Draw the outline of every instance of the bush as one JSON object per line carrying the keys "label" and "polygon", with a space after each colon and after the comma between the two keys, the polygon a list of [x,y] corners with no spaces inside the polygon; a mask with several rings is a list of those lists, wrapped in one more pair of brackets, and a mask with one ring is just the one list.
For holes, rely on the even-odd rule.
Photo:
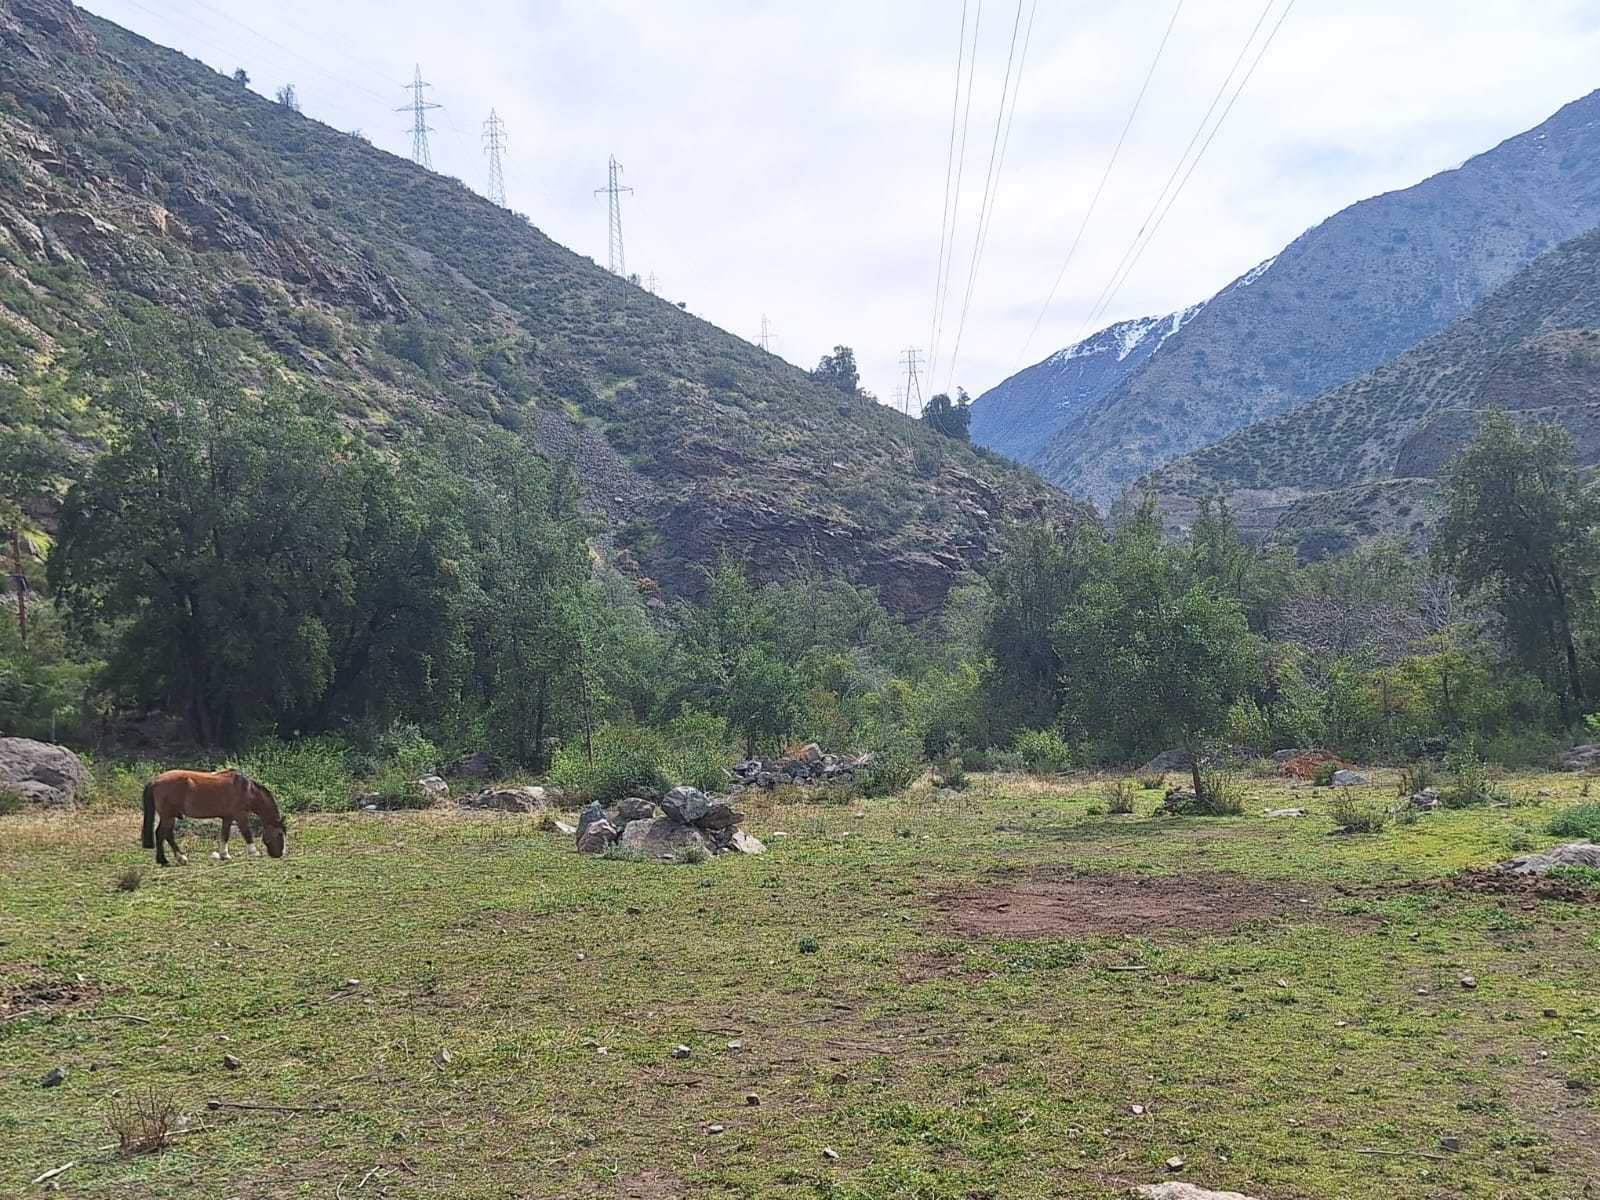
{"label": "bush", "polygon": [[952,755],[937,767],[937,781],[940,787],[958,791],[964,790],[967,785],[966,764],[960,755]]}
{"label": "bush", "polygon": [[555,756],[549,775],[552,783],[585,800],[608,803],[625,798],[643,788],[660,789],[668,783],[662,766],[670,759],[671,749],[663,735],[653,729],[631,725],[603,725],[593,734],[593,757],[591,761],[581,740],[573,741],[562,746]]}
{"label": "bush", "polygon": [[1591,802],[1572,806],[1552,818],[1547,827],[1549,834],[1569,839],[1600,842],[1600,803]]}
{"label": "bush", "polygon": [[669,724],[665,735],[670,746],[663,769],[669,783],[708,791],[724,789],[728,782],[728,766],[737,756],[737,749],[725,718],[697,710],[687,710]]}
{"label": "bush", "polygon": [[1331,808],[1331,814],[1335,824],[1341,832],[1349,834],[1381,832],[1387,824],[1388,814],[1385,809],[1375,806],[1364,806],[1357,804],[1346,788],[1334,798]]}
{"label": "bush", "polygon": [[1029,771],[1042,774],[1059,773],[1068,770],[1072,764],[1071,748],[1058,732],[1048,729],[1023,731],[1015,738],[1012,748],[1021,758]]}
{"label": "bush", "polygon": [[1331,786],[1334,777],[1340,768],[1339,762],[1329,760],[1317,764],[1314,769],[1312,780],[1314,786],[1323,787]]}
{"label": "bush", "polygon": [[1490,783],[1486,764],[1471,745],[1451,753],[1447,759],[1447,768],[1452,778],[1452,785],[1445,790],[1441,798],[1444,807],[1458,809],[1488,804],[1503,799],[1501,793]]}
{"label": "bush", "polygon": [[1134,786],[1131,781],[1119,779],[1105,783],[1102,788],[1106,812],[1115,815],[1126,815],[1134,812]]}
{"label": "bush", "polygon": [[281,809],[286,812],[345,810],[353,803],[353,781],[347,767],[350,746],[342,739],[331,736],[313,736],[288,741],[270,740],[257,743],[236,761],[238,767],[270,788],[276,796]]}
{"label": "bush", "polygon": [[177,1106],[170,1098],[156,1093],[153,1088],[138,1092],[124,1099],[114,1099],[108,1107],[107,1122],[117,1139],[118,1152],[125,1157],[158,1151],[167,1145],[177,1117]]}
{"label": "bush", "polygon": [[1165,775],[1160,773],[1143,776],[1140,780],[1140,787],[1144,790],[1148,791],[1159,790],[1163,788],[1165,784]]}
{"label": "bush", "polygon": [[1244,793],[1236,773],[1215,759],[1201,760],[1197,770],[1199,789],[1190,815],[1226,816],[1242,814],[1244,808]]}
{"label": "bush", "polygon": [[922,771],[923,761],[913,741],[907,737],[893,738],[885,745],[875,750],[873,760],[867,768],[858,774],[858,786],[862,795],[871,798],[888,796],[909,787]]}
{"label": "bush", "polygon": [[20,792],[12,788],[0,786],[0,816],[11,815],[22,811],[25,805],[24,798]]}

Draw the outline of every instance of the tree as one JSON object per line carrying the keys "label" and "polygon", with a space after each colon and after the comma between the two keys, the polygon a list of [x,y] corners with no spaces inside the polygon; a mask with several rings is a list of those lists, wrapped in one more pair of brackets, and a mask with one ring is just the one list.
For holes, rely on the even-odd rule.
{"label": "tree", "polygon": [[940,393],[933,396],[922,409],[922,420],[944,436],[964,442],[970,441],[970,399],[964,389],[958,388],[956,398],[953,402],[948,394]]}
{"label": "tree", "polygon": [[1270,635],[1272,622],[1288,591],[1294,567],[1287,549],[1270,550],[1245,542],[1225,501],[1204,500],[1189,533],[1188,571],[1195,579],[1211,583],[1222,594],[1231,596],[1239,602],[1254,632]]}
{"label": "tree", "polygon": [[1464,589],[1488,595],[1499,612],[1508,635],[1529,668],[1542,675],[1561,696],[1564,715],[1569,721],[1581,713],[1587,699],[1578,636],[1579,619],[1593,606],[1597,562],[1596,524],[1600,522],[1600,498],[1589,490],[1573,465],[1574,441],[1558,424],[1540,423],[1525,431],[1500,411],[1485,414],[1476,437],[1445,469],[1442,512],[1432,550],[1437,563],[1457,578]]}
{"label": "tree", "polygon": [[856,398],[860,392],[859,374],[853,350],[849,346],[836,345],[832,354],[824,355],[815,369],[810,372],[812,378],[839,391],[847,397]]}
{"label": "tree", "polygon": [[301,111],[294,83],[287,83],[276,89],[275,96],[277,103],[297,113]]}
{"label": "tree", "polygon": [[244,68],[240,67],[233,70],[232,77],[234,82],[243,87],[247,87],[250,82],[250,77]]}
{"label": "tree", "polygon": [[3,554],[7,562],[6,581],[15,595],[19,641],[25,647],[28,640],[28,606],[31,589],[30,576],[39,557],[29,532],[26,506],[52,492],[52,482],[66,467],[60,439],[50,437],[43,428],[45,411],[37,396],[17,383],[0,378],[0,410],[6,413],[5,437],[0,440],[0,537],[4,540]]}

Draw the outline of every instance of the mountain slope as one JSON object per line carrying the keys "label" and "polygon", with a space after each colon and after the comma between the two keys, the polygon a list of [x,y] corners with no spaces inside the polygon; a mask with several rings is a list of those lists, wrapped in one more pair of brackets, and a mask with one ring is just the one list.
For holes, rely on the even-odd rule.
{"label": "mountain slope", "polygon": [[1144,483],[1177,523],[1183,523],[1200,497],[1225,494],[1245,525],[1298,542],[1315,533],[1348,538],[1392,531],[1420,536],[1429,482],[1474,433],[1477,413],[1494,406],[1526,419],[1558,420],[1574,434],[1583,463],[1600,463],[1600,229],[1566,243],[1526,266],[1464,317],[1364,376],[1155,471]]}
{"label": "mountain slope", "polygon": [[521,430],[549,457],[574,459],[592,506],[611,532],[601,545],[681,594],[700,587],[703,567],[731,552],[763,579],[803,571],[837,572],[879,589],[886,604],[911,617],[933,610],[956,575],[986,561],[1004,520],[1050,510],[1074,520],[1081,511],[1031,475],[879,407],[822,387],[800,371],[561,248],[520,218],[449,180],[263,99],[201,65],[55,0],[0,0],[0,387],[65,397],[91,382],[74,373],[111,316],[161,309],[214,323],[254,362],[258,381],[277,375],[332,396],[352,426],[379,440],[426,416]]}
{"label": "mountain slope", "polygon": [[1153,356],[1096,402],[1079,410],[1030,461],[1067,490],[1107,504],[1138,475],[1361,375],[1447,325],[1542,252],[1600,225],[1600,91],[1569,105],[1537,128],[1409,189],[1360,202],[1304,234],[1274,259],[1218,294]]}
{"label": "mountain slope", "polygon": [[1095,402],[1148,360],[1159,347],[1199,311],[1198,306],[1162,317],[1142,318],[1117,323],[1013,375],[975,399],[971,409],[971,436],[975,443],[1022,462],[1032,464],[1052,436],[1076,414]]}

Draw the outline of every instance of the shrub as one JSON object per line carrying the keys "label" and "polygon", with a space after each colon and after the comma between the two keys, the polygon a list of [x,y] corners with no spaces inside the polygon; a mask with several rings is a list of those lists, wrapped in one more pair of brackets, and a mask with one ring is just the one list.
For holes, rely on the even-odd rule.
{"label": "shrub", "polygon": [[686,865],[696,865],[706,862],[710,855],[704,846],[692,843],[681,848],[676,859],[678,863]]}
{"label": "shrub", "polygon": [[594,732],[592,762],[581,740],[567,743],[556,754],[549,773],[551,782],[584,800],[608,803],[625,798],[643,788],[659,789],[667,783],[662,764],[670,758],[670,746],[658,731],[635,725],[604,725]]}
{"label": "shrub", "polygon": [[1012,749],[1021,757],[1029,771],[1044,774],[1065,772],[1071,765],[1071,748],[1057,731],[1047,730],[1026,730],[1018,734],[1013,743]]}
{"label": "shrub", "polygon": [[1503,798],[1500,792],[1490,783],[1486,764],[1471,745],[1451,753],[1446,764],[1452,779],[1452,784],[1441,796],[1443,805],[1448,808],[1465,808],[1492,803]]}
{"label": "shrub", "polygon": [[937,781],[940,787],[963,791],[967,785],[966,766],[961,755],[952,755],[939,765],[937,772]]}
{"label": "shrub", "polygon": [[118,1140],[118,1152],[126,1156],[157,1151],[167,1146],[177,1115],[177,1105],[166,1096],[158,1096],[152,1087],[120,1100],[113,1100],[108,1110],[107,1121]]}
{"label": "shrub", "polygon": [[1553,868],[1547,877],[1581,885],[1600,892],[1600,870],[1580,865],[1569,865]]}
{"label": "shrub", "polygon": [[122,892],[132,892],[138,890],[142,883],[142,871],[135,867],[128,867],[118,877],[115,884],[115,890]]}
{"label": "shrub", "polygon": [[687,710],[671,722],[666,731],[669,748],[663,771],[670,783],[709,791],[724,788],[728,782],[727,766],[737,757],[737,750],[726,720],[716,715],[697,710]]}
{"label": "shrub", "polygon": [[1314,766],[1312,780],[1314,786],[1323,787],[1331,786],[1334,777],[1340,768],[1338,763],[1332,760],[1320,762]]}
{"label": "shrub", "polygon": [[347,765],[349,747],[345,740],[332,736],[313,736],[287,741],[269,740],[256,743],[237,762],[238,767],[265,784],[276,794],[280,808],[285,812],[342,810],[351,807],[353,788]]}
{"label": "shrub", "polygon": [[1184,815],[1219,816],[1241,815],[1244,808],[1244,795],[1236,774],[1215,759],[1203,759],[1197,769],[1198,788],[1192,800],[1172,809]]}
{"label": "shrub", "polygon": [[1547,827],[1549,833],[1559,837],[1600,842],[1600,803],[1591,802],[1572,806],[1552,818]]}
{"label": "shrub", "polygon": [[25,802],[22,794],[13,788],[0,786],[0,816],[10,815],[22,811]]}
{"label": "shrub", "polygon": [[1399,785],[1399,792],[1402,797],[1409,797],[1434,786],[1436,779],[1436,772],[1432,764],[1425,761],[1420,761],[1402,770]]}
{"label": "shrub", "polygon": [[1106,812],[1115,815],[1126,815],[1134,812],[1134,786],[1131,781],[1119,779],[1105,783],[1102,788]]}
{"label": "shrub", "polygon": [[1388,820],[1387,810],[1377,806],[1364,806],[1356,803],[1346,788],[1334,798],[1331,808],[1331,814],[1335,824],[1340,831],[1347,834],[1378,833],[1384,829]]}
{"label": "shrub", "polygon": [[1165,775],[1158,773],[1141,777],[1140,781],[1140,787],[1144,790],[1148,791],[1159,790],[1165,786]]}
{"label": "shrub", "polygon": [[917,778],[923,768],[923,761],[914,744],[908,737],[893,738],[884,746],[874,751],[873,761],[866,769],[858,774],[858,786],[862,795],[869,798],[888,796],[909,787]]}

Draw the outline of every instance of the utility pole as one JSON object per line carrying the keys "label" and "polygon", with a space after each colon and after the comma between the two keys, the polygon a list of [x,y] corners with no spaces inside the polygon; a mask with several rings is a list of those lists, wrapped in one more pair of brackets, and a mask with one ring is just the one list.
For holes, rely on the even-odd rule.
{"label": "utility pole", "polygon": [[420,64],[416,64],[413,82],[403,86],[412,93],[412,103],[396,108],[396,112],[409,112],[413,115],[412,134],[412,160],[431,172],[433,166],[428,138],[431,128],[426,121],[426,111],[443,107],[439,104],[425,100],[424,89],[432,86],[421,79]]}
{"label": "utility pole", "polygon": [[656,273],[652,270],[648,276],[646,282],[647,290],[652,294],[657,294],[658,290],[658,281]]}
{"label": "utility pole", "polygon": [[[907,371],[903,394],[906,415],[920,415],[924,403],[920,389],[918,371],[922,363],[922,351],[914,346],[905,350],[900,361]],[[910,407],[914,399],[917,407],[914,413]]]}
{"label": "utility pole", "polygon": [[759,346],[764,352],[771,353],[771,342],[774,335],[767,315],[763,314],[761,318],[761,330],[758,341]]}
{"label": "utility pole", "polygon": [[506,196],[503,172],[503,153],[507,144],[505,124],[492,107],[491,111],[483,126],[482,135],[484,149],[489,161],[488,172],[487,199],[501,207],[506,207]]}
{"label": "utility pole", "polygon": [[608,267],[615,274],[626,276],[625,258],[621,220],[620,197],[621,193],[634,191],[631,187],[620,186],[618,179],[624,167],[611,155],[608,161],[608,183],[606,187],[595,190],[595,195],[606,194],[608,198],[609,218]]}

